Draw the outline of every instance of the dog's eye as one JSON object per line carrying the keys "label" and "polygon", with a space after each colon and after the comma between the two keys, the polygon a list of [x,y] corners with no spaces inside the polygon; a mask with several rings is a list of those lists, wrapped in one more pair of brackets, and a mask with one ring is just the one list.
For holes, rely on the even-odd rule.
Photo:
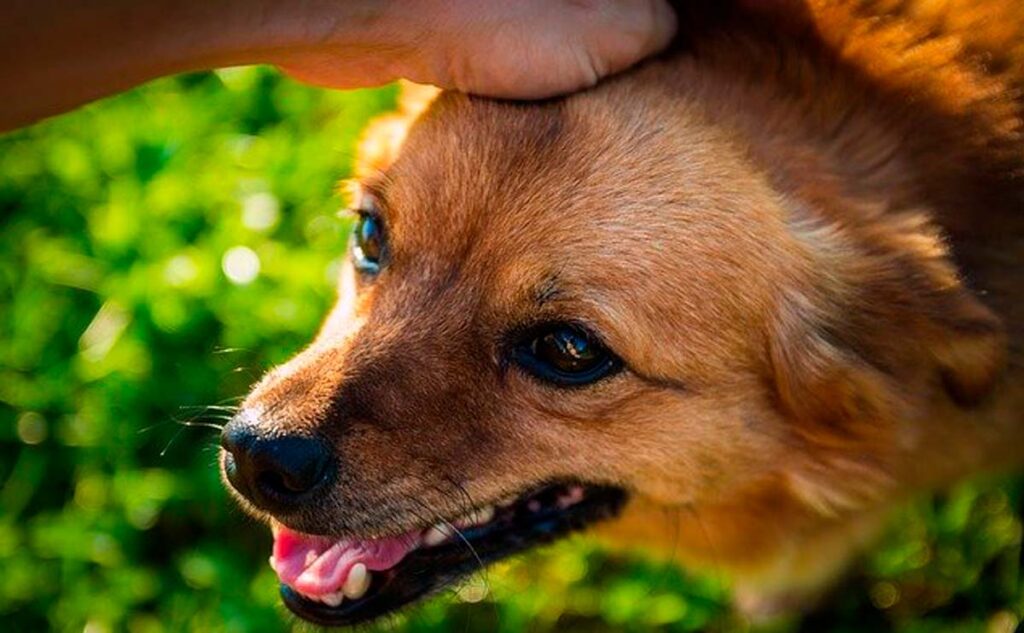
{"label": "dog's eye", "polygon": [[379,272],[384,249],[384,234],[380,219],[375,215],[361,212],[354,231],[353,260],[356,268],[365,273],[374,274]]}
{"label": "dog's eye", "polygon": [[592,334],[583,328],[574,324],[555,323],[533,330],[512,351],[513,360],[533,376],[560,386],[578,386],[592,383],[621,369],[621,361]]}

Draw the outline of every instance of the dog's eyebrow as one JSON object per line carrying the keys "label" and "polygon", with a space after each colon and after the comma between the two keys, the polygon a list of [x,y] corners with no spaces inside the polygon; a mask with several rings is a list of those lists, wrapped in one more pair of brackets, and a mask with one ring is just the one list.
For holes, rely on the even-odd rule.
{"label": "dog's eyebrow", "polygon": [[[537,308],[544,308],[555,302],[563,302],[572,298],[561,284],[558,274],[550,274],[531,288],[530,293]],[[666,378],[654,377],[637,371],[630,366],[629,370],[638,378],[645,383],[656,388],[673,390],[679,392],[691,392],[690,386],[683,381]],[[596,328],[594,323],[590,323],[590,328],[600,332],[601,328]]]}
{"label": "dog's eyebrow", "polygon": [[390,179],[387,174],[378,170],[362,178],[352,179],[347,182],[347,187],[354,200],[362,191],[370,195],[376,200],[382,212],[387,206],[387,190],[390,183]]}
{"label": "dog's eyebrow", "polygon": [[373,195],[379,199],[385,195],[389,181],[385,174],[381,172],[369,178],[364,179],[360,182],[360,186],[367,192]]}
{"label": "dog's eyebrow", "polygon": [[557,275],[550,275],[534,287],[532,292],[534,301],[538,307],[543,307],[556,300],[564,297],[564,292],[560,287]]}

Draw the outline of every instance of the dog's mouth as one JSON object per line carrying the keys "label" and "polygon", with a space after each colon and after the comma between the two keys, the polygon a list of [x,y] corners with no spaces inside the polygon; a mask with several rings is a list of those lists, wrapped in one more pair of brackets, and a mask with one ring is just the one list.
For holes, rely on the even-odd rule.
{"label": "dog's mouth", "polygon": [[466,516],[398,536],[364,540],[305,535],[276,524],[274,528],[275,543],[271,564],[281,580],[281,595],[286,606],[299,617],[318,624],[330,626],[354,625],[382,616],[444,588],[479,569],[483,565],[552,541],[617,514],[628,496],[622,489],[602,485],[552,484],[533,489],[509,501],[480,507]]}

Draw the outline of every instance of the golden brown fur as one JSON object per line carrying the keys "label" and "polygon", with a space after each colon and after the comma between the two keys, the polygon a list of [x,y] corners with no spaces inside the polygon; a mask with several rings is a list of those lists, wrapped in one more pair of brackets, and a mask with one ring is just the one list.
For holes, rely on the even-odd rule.
{"label": "golden brown fur", "polygon": [[[346,467],[330,506],[310,509],[299,528],[375,535],[459,513],[453,490],[483,502],[541,481],[566,477],[624,485],[634,496],[623,518],[603,531],[623,543],[665,544],[685,563],[726,568],[747,592],[771,585],[776,600],[812,591],[831,580],[871,535],[890,505],[912,492],[939,486],[980,470],[1024,463],[1024,170],[1020,90],[1024,81],[1024,6],[1012,0],[760,3],[738,6],[693,2],[680,6],[687,30],[674,52],[579,95],[538,104],[512,104],[442,93],[406,133],[406,117],[379,122],[364,147],[364,186],[380,199],[392,249],[388,267],[372,283],[345,270],[340,301],[316,341],[294,360],[266,376],[246,405],[282,428],[316,428],[332,440]],[[501,348],[508,330],[546,317],[588,322],[627,363],[627,372],[583,389],[558,391],[502,364]]]}

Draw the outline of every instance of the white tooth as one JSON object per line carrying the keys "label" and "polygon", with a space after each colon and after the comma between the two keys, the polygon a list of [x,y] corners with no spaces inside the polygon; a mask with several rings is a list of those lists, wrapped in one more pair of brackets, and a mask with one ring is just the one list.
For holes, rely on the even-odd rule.
{"label": "white tooth", "polygon": [[343,603],[344,595],[342,591],[332,593],[323,595],[320,596],[320,600],[325,604],[332,607],[338,607]]}
{"label": "white tooth", "polygon": [[309,567],[318,557],[318,552],[311,550],[307,552],[305,559],[304,567]]}
{"label": "white tooth", "polygon": [[362,597],[368,589],[371,581],[371,577],[365,565],[361,563],[357,563],[351,569],[342,589],[344,596],[350,599],[357,599]]}
{"label": "white tooth", "polygon": [[427,547],[431,547],[439,545],[449,539],[451,535],[451,528],[445,524],[437,524],[425,532],[422,538],[424,543]]}

